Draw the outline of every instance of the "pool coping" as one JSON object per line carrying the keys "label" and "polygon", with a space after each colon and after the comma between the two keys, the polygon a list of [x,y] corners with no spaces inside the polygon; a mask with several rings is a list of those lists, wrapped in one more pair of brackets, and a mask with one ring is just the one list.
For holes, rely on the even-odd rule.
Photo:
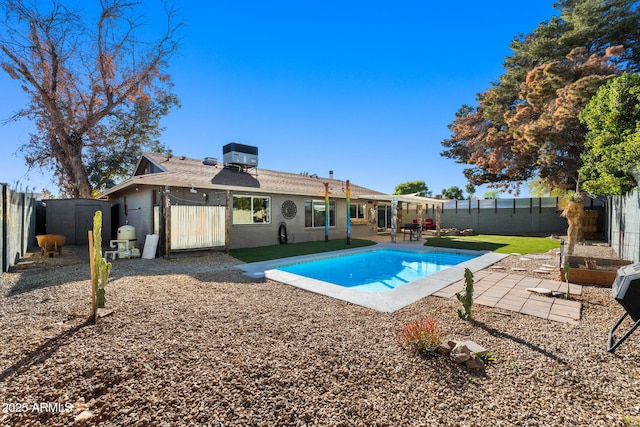
{"label": "pool coping", "polygon": [[[464,269],[468,268],[473,272],[482,270],[508,256],[507,254],[501,254],[485,251],[477,251],[441,248],[425,246],[401,246],[391,243],[377,243],[376,245],[336,251],[237,265],[247,276],[255,278],[266,278],[309,291],[383,312],[392,313],[434,293],[464,278]],[[332,257],[383,249],[387,249],[419,253],[436,252],[467,253],[472,254],[483,253],[480,256],[447,269],[419,279],[394,289],[382,292],[369,292],[352,289],[278,270],[277,268],[289,264],[312,261]]]}

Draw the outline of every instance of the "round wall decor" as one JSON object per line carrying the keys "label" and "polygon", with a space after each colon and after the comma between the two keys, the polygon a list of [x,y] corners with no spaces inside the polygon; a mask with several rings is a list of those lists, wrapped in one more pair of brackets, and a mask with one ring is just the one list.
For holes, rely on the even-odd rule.
{"label": "round wall decor", "polygon": [[285,219],[292,219],[296,216],[297,210],[296,204],[291,200],[287,200],[283,202],[281,210],[282,214]]}

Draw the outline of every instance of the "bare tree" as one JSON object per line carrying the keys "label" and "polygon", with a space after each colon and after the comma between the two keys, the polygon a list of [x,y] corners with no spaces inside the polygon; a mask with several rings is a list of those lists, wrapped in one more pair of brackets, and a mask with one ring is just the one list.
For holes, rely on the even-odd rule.
{"label": "bare tree", "polygon": [[176,32],[181,25],[174,23],[175,14],[170,9],[166,13],[166,27],[154,42],[147,42],[137,38],[142,19],[133,15],[140,3],[123,0],[100,0],[100,12],[93,24],[85,21],[80,13],[64,6],[59,0],[53,0],[49,7],[43,8],[43,2],[34,0],[29,4],[23,0],[0,0],[0,8],[4,12],[6,25],[0,30],[0,65],[12,78],[18,80],[28,95],[29,103],[15,114],[13,119],[28,118],[36,124],[37,132],[31,135],[31,141],[21,148],[29,166],[53,167],[61,189],[70,197],[91,197],[92,191],[87,164],[91,163],[90,154],[108,151],[113,140],[111,133],[120,120],[133,120],[142,105],[152,106],[170,98],[171,78],[165,71],[168,58],[177,51]]}

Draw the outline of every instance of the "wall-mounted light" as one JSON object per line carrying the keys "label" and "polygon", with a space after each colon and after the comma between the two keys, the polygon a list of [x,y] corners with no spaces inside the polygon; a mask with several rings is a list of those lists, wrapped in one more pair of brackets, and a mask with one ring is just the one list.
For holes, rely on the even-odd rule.
{"label": "wall-mounted light", "polygon": [[197,190],[195,189],[193,184],[191,184],[191,186],[190,193],[197,194]]}

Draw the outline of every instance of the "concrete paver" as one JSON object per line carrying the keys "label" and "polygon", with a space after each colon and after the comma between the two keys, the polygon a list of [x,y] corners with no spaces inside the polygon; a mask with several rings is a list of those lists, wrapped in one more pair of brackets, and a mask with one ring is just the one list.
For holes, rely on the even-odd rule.
{"label": "concrete paver", "polygon": [[[558,322],[574,324],[580,320],[581,302],[573,300],[568,300],[563,297],[567,286],[565,282],[515,275],[504,272],[492,271],[488,269],[479,271],[474,274],[474,303],[505,310],[514,311]],[[456,292],[462,292],[464,287],[464,281],[459,281],[434,293],[434,297],[453,298]],[[545,288],[557,293],[562,293],[562,296],[543,296],[525,290],[536,287]],[[582,286],[571,283],[569,292],[573,295],[582,295]]]}

